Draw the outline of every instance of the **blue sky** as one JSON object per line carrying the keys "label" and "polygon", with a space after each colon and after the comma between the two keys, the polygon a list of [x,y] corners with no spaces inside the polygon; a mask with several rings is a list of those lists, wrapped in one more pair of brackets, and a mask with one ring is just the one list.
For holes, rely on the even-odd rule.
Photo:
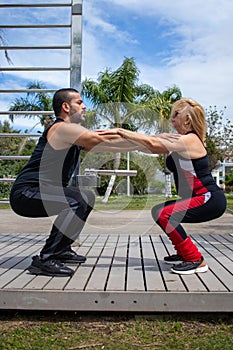
{"label": "blue sky", "polygon": [[[161,91],[175,84],[181,89],[183,96],[191,97],[201,103],[205,108],[216,105],[218,111],[227,106],[225,116],[233,121],[233,47],[232,43],[233,31],[232,19],[233,15],[233,0],[227,0],[139,0],[83,0],[82,80],[87,77],[96,79],[99,72],[103,71],[107,67],[113,70],[117,68],[122,64],[124,57],[134,57],[136,64],[140,71],[139,82],[149,84]],[[28,10],[22,10],[0,9],[0,22],[6,24],[31,22],[44,23],[45,19],[51,23],[69,23],[69,10],[63,7],[55,12],[48,9],[33,8]],[[53,44],[69,44],[69,36],[66,28],[56,33],[53,29],[49,33],[42,30],[21,30],[20,33],[12,29],[5,29],[4,34],[9,45],[30,44],[38,45]],[[2,72],[0,76],[0,88],[24,88],[30,80],[34,79],[33,73],[21,72],[17,74]],[[36,52],[9,51],[15,66],[24,66],[40,65],[45,58],[45,53]],[[44,82],[47,87],[58,88],[69,85],[69,78],[66,73],[45,72],[37,74],[35,78]],[[69,57],[67,52],[55,52],[46,56],[46,64],[52,66],[55,61],[58,66],[69,66]],[[17,120],[17,126],[28,129],[35,122],[26,120]],[[3,93],[0,97],[0,110],[6,109],[10,104]],[[0,66],[7,66],[3,53],[0,51]],[[20,3],[42,3],[42,0],[27,1],[21,0]],[[69,2],[69,0],[48,0],[46,2]],[[13,3],[17,1],[1,0],[0,3]]]}

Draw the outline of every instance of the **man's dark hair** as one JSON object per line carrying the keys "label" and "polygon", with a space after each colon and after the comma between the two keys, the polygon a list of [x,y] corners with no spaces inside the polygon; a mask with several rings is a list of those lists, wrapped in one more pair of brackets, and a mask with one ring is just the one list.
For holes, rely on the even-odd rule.
{"label": "man's dark hair", "polygon": [[63,102],[65,102],[69,103],[72,98],[71,93],[79,93],[76,89],[72,88],[63,88],[56,91],[53,97],[53,107],[55,114],[56,117],[60,114]]}

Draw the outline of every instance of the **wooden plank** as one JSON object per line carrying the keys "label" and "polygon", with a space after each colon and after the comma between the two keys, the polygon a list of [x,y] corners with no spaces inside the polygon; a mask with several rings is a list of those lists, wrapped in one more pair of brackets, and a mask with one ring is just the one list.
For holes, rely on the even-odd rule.
{"label": "wooden plank", "polygon": [[216,239],[221,242],[227,246],[230,246],[232,250],[233,239],[233,236],[232,236],[228,234],[220,235],[222,234],[210,234],[210,236]]}
{"label": "wooden plank", "polygon": [[[211,271],[217,278],[227,289],[227,290],[232,291],[233,289],[233,279],[232,275],[226,268],[226,267],[223,262],[226,262],[226,257],[218,250],[204,238],[198,235],[194,235],[192,239],[198,240],[198,245],[207,262],[209,267],[209,271]],[[212,283],[216,283],[216,287],[211,286],[210,290],[214,290],[222,287],[217,287],[217,283],[216,280]]]}
{"label": "wooden plank", "polygon": [[[43,290],[45,286],[49,281],[50,280],[56,277],[51,277],[47,276],[39,275],[38,276],[32,275],[33,276],[32,278],[24,288],[24,290]],[[57,278],[59,278],[58,276]]]}
{"label": "wooden plank", "polygon": [[15,246],[21,245],[22,244],[30,239],[30,235],[29,234],[25,235],[21,235],[18,237],[15,235],[5,235],[8,236],[8,239],[5,239],[1,241],[0,246],[0,259],[7,251],[7,253],[11,250],[15,248]]}
{"label": "wooden plank", "polygon": [[151,235],[151,237],[159,264],[162,274],[165,285],[166,291],[172,292],[173,291],[186,291],[185,285],[183,283],[179,275],[175,274],[172,273],[170,269],[172,267],[165,263],[163,259],[168,253],[162,240],[162,237],[165,237],[165,235],[160,236],[156,235]]}
{"label": "wooden plank", "polygon": [[28,245],[37,243],[37,236],[40,241],[41,241],[41,235],[29,235],[29,234],[24,237],[19,239],[18,240],[16,236],[16,240],[11,242],[11,244],[7,245],[3,248],[1,249],[1,253],[2,253],[0,257],[0,265],[16,255],[20,252],[24,250],[27,246]]}
{"label": "wooden plank", "polygon": [[192,293],[180,292],[169,293],[159,292],[112,292],[78,292],[75,290],[65,291],[19,291],[15,292],[8,290],[0,291],[0,309],[17,310],[46,310],[75,311],[130,312],[212,312],[222,312],[226,313],[233,312],[232,293],[208,293],[196,292]]}
{"label": "wooden plank", "polygon": [[214,238],[212,235],[208,235],[208,239],[210,242],[212,237],[215,240],[213,241],[215,244],[216,240],[218,243],[216,244],[220,245],[220,248],[223,253],[227,255],[227,257],[231,260],[233,260],[233,242],[229,242],[224,236],[220,235],[214,235]]}
{"label": "wooden plank", "polygon": [[16,237],[14,236],[16,235],[8,234],[0,234],[0,243],[8,242],[10,240]]}
{"label": "wooden plank", "polygon": [[146,290],[149,291],[165,291],[165,287],[161,274],[160,268],[158,264],[157,260],[149,235],[143,235],[141,238],[142,247],[143,263],[146,282]]}
{"label": "wooden plank", "polygon": [[206,239],[211,244],[215,246],[217,250],[218,249],[222,251],[221,252],[227,256],[232,258],[233,257],[233,253],[232,246],[233,248],[233,243],[224,244],[222,240],[219,238],[218,240],[218,237],[222,237],[220,235],[214,236],[208,234],[206,235],[200,235],[201,237]]}
{"label": "wooden plank", "polygon": [[[31,280],[35,278],[35,276],[31,274],[26,270],[28,266],[29,266],[31,262],[31,258],[29,257],[22,262],[21,263],[22,273],[18,274],[14,274],[11,281],[7,283],[4,287],[6,289],[12,289],[10,290],[19,289],[23,289]],[[20,265],[19,266],[20,268]]]}
{"label": "wooden plank", "polygon": [[27,248],[31,246],[35,246],[35,242],[34,237],[33,239],[29,239],[27,244],[23,243],[24,244],[15,244],[15,248],[14,249],[9,251],[9,255],[6,251],[4,254],[1,258],[0,271],[0,275],[5,272],[7,265],[9,269],[10,268],[16,264],[18,260],[22,259],[22,257],[18,254],[25,254],[24,251],[28,249]]}
{"label": "wooden plank", "polygon": [[105,290],[105,287],[107,283],[107,280],[116,245],[117,241],[117,237],[115,236],[113,237],[108,237],[107,242],[106,240],[105,245],[95,265],[91,276],[85,289],[87,291],[92,291],[96,290],[97,291],[101,291]]}
{"label": "wooden plank", "polygon": [[233,243],[233,234],[229,234],[231,233],[227,234],[221,235],[223,238],[227,240],[227,242],[229,242]]}
{"label": "wooden plank", "polygon": [[18,236],[11,234],[3,234],[5,235],[0,235],[0,246],[1,248],[7,246],[7,245],[19,240],[20,239],[27,236],[26,234],[22,235],[22,234]]}
{"label": "wooden plank", "polygon": [[71,290],[73,289],[81,291],[84,290],[87,283],[90,278],[93,271],[95,265],[98,260],[99,256],[108,237],[107,235],[99,235],[95,241],[94,241],[88,254],[88,259],[86,263],[79,266],[78,267],[71,279],[67,284],[65,287],[65,290]]}
{"label": "wooden plank", "polygon": [[126,283],[126,290],[129,291],[137,290],[140,291],[145,291],[145,284],[143,275],[143,271],[141,253],[140,241],[138,236],[131,235],[129,239],[128,254],[127,272]]}
{"label": "wooden plank", "polygon": [[[18,250],[17,255],[9,259],[4,263],[2,264],[0,268],[1,272],[0,283],[0,288],[8,288],[8,286],[11,282],[17,279],[24,271],[30,265],[31,261],[30,255],[35,253],[38,249],[38,246],[32,243],[32,244],[25,247],[25,246],[20,248],[24,250]],[[16,289],[17,288],[19,288],[18,281],[16,283],[16,281],[13,283],[17,285]]]}
{"label": "wooden plank", "polygon": [[111,268],[106,288],[107,291],[124,291],[126,286],[125,287],[126,277],[126,264],[127,260],[128,240],[128,236],[124,235],[119,235],[118,240],[116,247],[115,253],[113,259]]}
{"label": "wooden plank", "polygon": [[201,236],[198,240],[197,245],[200,252],[201,252],[205,259],[209,267],[209,269],[206,273],[198,274],[199,277],[206,286],[208,291],[211,292],[219,292],[223,291],[227,292],[228,291],[227,287],[223,284],[215,274],[213,268],[212,270],[212,266],[216,265],[216,261],[211,255],[207,254],[205,250],[204,250],[201,245],[202,239]]}
{"label": "wooden plank", "polygon": [[232,257],[232,252],[224,245],[223,245],[215,240],[210,236],[208,235],[203,235],[205,236],[200,236],[199,241],[200,242],[202,242],[202,245],[204,249],[206,244],[208,247],[208,252],[212,254],[212,252],[213,252],[215,259],[219,261],[225,268],[227,270],[231,273],[232,273],[233,269],[233,262],[230,257]]}

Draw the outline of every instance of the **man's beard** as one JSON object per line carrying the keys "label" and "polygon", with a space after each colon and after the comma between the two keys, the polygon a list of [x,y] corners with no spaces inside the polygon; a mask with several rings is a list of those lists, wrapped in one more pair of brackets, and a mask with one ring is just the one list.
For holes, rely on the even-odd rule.
{"label": "man's beard", "polygon": [[79,124],[83,124],[85,121],[85,115],[81,112],[82,113],[78,112],[73,113],[75,114],[71,114],[70,119],[71,122],[74,123]]}

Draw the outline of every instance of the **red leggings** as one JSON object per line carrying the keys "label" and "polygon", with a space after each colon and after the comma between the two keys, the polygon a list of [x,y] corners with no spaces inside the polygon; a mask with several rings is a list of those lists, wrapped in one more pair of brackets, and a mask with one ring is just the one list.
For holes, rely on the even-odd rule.
{"label": "red leggings", "polygon": [[188,237],[181,223],[195,223],[204,222],[215,219],[221,216],[224,212],[226,208],[226,200],[223,191],[221,190],[212,193],[207,201],[205,194],[193,197],[186,199],[182,199],[167,201],[152,208],[152,216],[155,221],[168,236],[176,248],[182,244]]}

